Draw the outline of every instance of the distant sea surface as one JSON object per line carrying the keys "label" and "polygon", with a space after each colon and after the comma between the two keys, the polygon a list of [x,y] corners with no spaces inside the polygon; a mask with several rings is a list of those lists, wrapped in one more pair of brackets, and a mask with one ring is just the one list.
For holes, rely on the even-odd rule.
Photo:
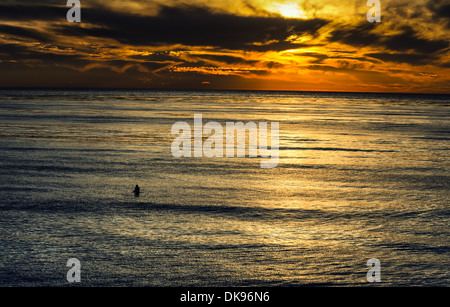
{"label": "distant sea surface", "polygon": [[[352,286],[367,286],[368,259],[377,258],[381,264],[381,286],[450,286],[449,224],[450,146],[450,95],[438,95],[225,91],[29,90],[0,90],[0,286],[67,286],[67,259],[76,258],[81,262],[81,286]],[[261,169],[261,158],[174,158],[171,153],[171,126],[180,120],[192,124],[194,114],[202,114],[204,122],[279,122],[280,161],[275,169]],[[135,197],[132,192],[137,183],[141,189],[141,197]]]}

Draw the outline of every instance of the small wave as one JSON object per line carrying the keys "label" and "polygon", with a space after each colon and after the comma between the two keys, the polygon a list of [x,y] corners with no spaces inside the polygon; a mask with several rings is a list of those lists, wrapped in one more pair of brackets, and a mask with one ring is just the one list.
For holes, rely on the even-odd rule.
{"label": "small wave", "polygon": [[396,243],[394,242],[390,244],[380,244],[379,246],[383,248],[388,248],[396,250],[407,251],[412,252],[418,254],[427,254],[431,253],[438,254],[442,254],[444,255],[449,253],[450,251],[450,247],[448,246],[432,246],[428,244],[423,244],[404,242]]}
{"label": "small wave", "polygon": [[450,138],[448,137],[413,137],[413,139],[430,140],[449,141],[450,141]]}
{"label": "small wave", "polygon": [[346,148],[323,147],[322,147],[280,147],[279,150],[305,150],[326,151],[336,151],[357,152],[395,152],[397,151],[391,150],[384,150],[366,149]]}

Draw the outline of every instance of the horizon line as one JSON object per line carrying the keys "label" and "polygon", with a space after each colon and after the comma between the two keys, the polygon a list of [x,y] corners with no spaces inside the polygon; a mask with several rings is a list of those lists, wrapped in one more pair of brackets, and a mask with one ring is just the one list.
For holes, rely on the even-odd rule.
{"label": "horizon line", "polygon": [[222,88],[224,89],[192,88],[147,88],[139,87],[135,88],[129,87],[120,88],[102,87],[31,87],[27,86],[23,87],[19,86],[15,87],[0,87],[0,90],[56,90],[89,91],[139,91],[189,91],[218,92],[222,91],[235,92],[275,92],[298,93],[314,93],[359,94],[384,94],[415,95],[450,95],[450,93],[435,92],[437,93],[429,92],[389,92],[367,91],[369,92],[353,91],[319,90],[298,90],[254,89],[230,89]]}

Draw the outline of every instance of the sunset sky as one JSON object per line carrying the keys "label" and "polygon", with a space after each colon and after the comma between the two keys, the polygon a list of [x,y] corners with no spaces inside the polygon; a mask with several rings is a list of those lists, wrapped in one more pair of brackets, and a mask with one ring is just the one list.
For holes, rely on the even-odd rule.
{"label": "sunset sky", "polygon": [[382,23],[369,23],[366,18],[367,11],[366,0],[157,0],[81,0],[81,23],[71,23],[66,20],[66,0],[7,1],[0,0],[0,87],[64,87],[218,89],[351,91],[450,93],[450,2],[446,0],[381,0]]}

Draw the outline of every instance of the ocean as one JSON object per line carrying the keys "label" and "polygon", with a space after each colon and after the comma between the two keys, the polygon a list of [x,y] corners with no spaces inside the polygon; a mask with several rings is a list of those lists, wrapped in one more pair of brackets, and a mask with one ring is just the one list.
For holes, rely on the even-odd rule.
{"label": "ocean", "polygon": [[[250,91],[66,90],[40,90],[0,89],[0,287],[69,286],[67,261],[75,257],[81,263],[79,286],[92,287],[207,287],[378,286],[450,286],[449,263],[450,95]],[[204,122],[279,122],[279,164],[273,168],[260,168],[261,157],[173,157],[170,147],[176,136],[170,130],[176,122],[194,123],[194,114],[201,114]],[[374,258],[379,259],[381,282],[369,282],[367,261]],[[138,198],[132,192],[137,183],[142,191]]]}

